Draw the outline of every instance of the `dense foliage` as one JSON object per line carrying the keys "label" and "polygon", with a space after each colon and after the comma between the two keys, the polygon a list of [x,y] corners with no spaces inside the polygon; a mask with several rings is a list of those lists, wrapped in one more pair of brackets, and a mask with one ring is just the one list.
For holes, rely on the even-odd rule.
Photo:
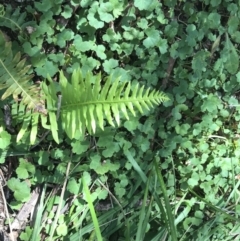
{"label": "dense foliage", "polygon": [[[231,0],[166,0],[162,1],[154,0],[114,0],[28,1],[0,1],[0,29],[2,33],[0,40],[0,93],[2,98],[0,116],[0,161],[7,170],[3,169],[7,183],[4,192],[11,191],[6,200],[9,204],[9,216],[14,220],[13,212],[19,213],[37,191],[38,186],[40,190],[35,213],[31,223],[9,225],[11,232],[19,228],[19,240],[77,240],[231,240],[239,238],[239,200],[240,168],[239,164],[240,150],[239,131],[240,109],[238,97],[240,78],[238,53],[240,41],[240,5]],[[134,102],[139,111],[144,106],[144,115],[135,114],[130,104],[120,104],[116,109],[89,109],[80,113],[73,108],[71,114],[65,115],[72,103],[69,99],[75,97],[74,89],[81,81],[88,91],[82,91],[82,101],[90,102],[87,97],[94,97],[108,84],[110,102],[116,85],[126,95],[116,95],[124,98],[161,97],[152,101]],[[29,105],[29,99],[24,99],[24,90],[13,93],[19,80],[32,95],[42,89],[35,106]],[[3,75],[8,67],[16,81],[12,88],[5,90],[13,83]],[[62,104],[67,107],[61,112],[57,95],[66,91],[66,98]],[[162,90],[170,99],[150,110],[146,109],[167,99]],[[121,116],[121,122],[118,128],[113,127],[112,120],[118,123]],[[142,93],[140,85],[151,89]],[[100,71],[103,77],[111,76],[101,83]],[[134,94],[134,88],[139,88],[138,95]],[[47,103],[48,116],[43,107]],[[78,126],[83,122],[87,130]],[[75,81],[76,72],[79,78]]]}

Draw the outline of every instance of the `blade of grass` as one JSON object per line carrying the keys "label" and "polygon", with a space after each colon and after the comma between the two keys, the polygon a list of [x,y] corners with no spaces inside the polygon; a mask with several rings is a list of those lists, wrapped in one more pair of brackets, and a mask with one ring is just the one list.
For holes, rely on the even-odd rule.
{"label": "blade of grass", "polygon": [[[124,240],[126,240],[126,236],[127,236],[124,231],[124,233],[121,231],[126,229],[125,221],[122,219],[126,217],[121,213],[120,214],[117,218],[111,219],[112,220],[108,222],[109,224],[103,232],[105,239],[108,240],[110,236],[120,230],[120,231],[123,236],[124,236]],[[131,224],[135,223],[135,228],[136,226],[136,220],[139,216],[138,212],[134,211],[133,211],[126,213],[128,219],[128,223]],[[133,227],[129,225],[130,234],[129,235],[130,238],[134,236],[132,235],[131,237],[131,232],[133,231]],[[136,230],[135,229],[134,235],[136,234]],[[106,225],[106,224],[107,223],[103,224]],[[134,240],[132,239],[131,239],[129,240]],[[123,229],[121,230],[119,229]]]}
{"label": "blade of grass", "polygon": [[153,237],[151,241],[160,241],[158,240],[165,241],[167,237],[167,235],[168,233],[166,229],[164,230],[163,228],[158,234],[158,236],[157,234],[154,238]]}
{"label": "blade of grass", "polygon": [[144,183],[146,184],[147,180],[147,176],[145,174],[142,170],[141,168],[132,156],[132,155],[128,150],[124,150],[124,154],[125,154],[127,158],[130,162],[135,170],[139,175]]}
{"label": "blade of grass", "polygon": [[[151,183],[149,189],[150,190],[161,212],[165,223],[169,233],[174,236],[172,236],[172,238],[173,241],[177,240],[176,229],[174,222],[170,224],[169,225],[169,221],[168,212],[165,212],[165,210],[162,204],[160,199],[156,194],[152,185]],[[128,150],[124,150],[124,154],[125,154],[127,158],[130,162],[135,170],[139,175],[142,179],[146,185],[147,177],[131,154]],[[170,216],[170,221],[172,220]],[[170,213],[171,215],[173,214],[171,213]],[[169,202],[168,204],[170,205]],[[163,183],[164,185],[164,182]],[[166,204],[165,205],[166,207]]]}
{"label": "blade of grass", "polygon": [[100,180],[99,178],[97,181],[101,184],[99,185],[101,185],[107,190],[109,194],[119,206],[120,207],[123,214],[123,217],[125,221],[127,229],[126,236],[126,241],[130,241],[129,226],[128,219],[125,218],[126,215],[125,214],[124,210],[121,205],[117,199],[112,193]]}
{"label": "blade of grass", "polygon": [[146,234],[147,225],[149,221],[150,212],[151,208],[151,201],[150,204],[148,207],[148,210],[146,210],[149,185],[150,179],[148,179],[145,190],[144,197],[141,210],[140,213],[139,221],[138,226],[136,237],[135,241],[140,241],[144,240],[145,232]]}
{"label": "blade of grass", "polygon": [[130,199],[131,199],[135,196],[137,195],[134,195],[137,191],[139,187],[140,185],[141,187],[142,181],[143,183],[142,179],[138,179],[137,179],[135,184],[134,182],[134,185],[127,195],[127,198]]}
{"label": "blade of grass", "polygon": [[68,162],[67,170],[66,171],[66,175],[62,189],[60,198],[59,203],[57,209],[57,210],[53,223],[51,227],[50,236],[47,240],[51,241],[53,240],[53,236],[55,231],[57,227],[57,223],[59,218],[62,206],[64,195],[66,188],[67,183],[70,169],[71,163],[72,162]]}
{"label": "blade of grass", "polygon": [[[73,230],[75,229],[80,231],[81,232],[84,220],[86,217],[89,210],[89,208],[87,204],[83,206],[85,207],[84,208],[73,212],[70,217],[69,223],[73,223],[73,225],[74,226],[70,227],[69,231]],[[82,236],[82,233],[79,233],[79,236]]]}
{"label": "blade of grass", "polygon": [[[196,234],[198,238],[201,234],[201,239],[197,238],[199,239],[197,240],[210,240],[216,233],[220,229],[224,228],[224,225],[220,225],[222,224],[222,219],[221,214],[232,221],[236,221],[238,224],[240,220],[232,216],[222,209],[217,206],[210,203],[196,193],[190,188],[189,187],[189,191],[193,194],[204,203],[209,207],[215,211],[216,213],[211,219],[206,222],[205,222],[196,230],[190,234],[188,235],[191,236],[196,240]],[[186,238],[189,240],[192,238],[188,237]],[[229,232],[227,230],[227,228],[225,232]],[[219,201],[222,202],[222,201],[223,200]]]}
{"label": "blade of grass", "polygon": [[237,205],[239,201],[239,193],[236,192],[238,192],[238,188],[240,184],[240,180],[238,180],[237,184],[235,181],[235,171],[233,165],[231,160],[232,170],[232,174],[233,184],[232,184],[234,188],[233,189],[229,196],[228,197],[228,198],[224,206],[225,207],[229,204],[230,200],[234,197],[234,201],[235,215],[236,219],[239,216],[237,208]]}
{"label": "blade of grass", "polygon": [[98,241],[102,241],[103,240],[100,229],[99,224],[95,211],[94,206],[91,199],[91,194],[89,189],[85,181],[84,177],[83,175],[82,180],[84,192],[85,193],[87,202],[88,202],[89,208],[91,215],[93,223],[95,229],[96,235]]}
{"label": "blade of grass", "polygon": [[37,205],[36,216],[35,221],[33,227],[33,232],[32,232],[30,240],[32,241],[36,241],[40,240],[39,237],[40,237],[40,233],[42,228],[42,218],[45,206],[44,204],[44,200],[46,195],[46,184],[44,184],[41,194],[41,197],[38,206]]}
{"label": "blade of grass", "polygon": [[[103,226],[107,225],[112,222],[119,218],[119,217],[114,219],[113,216],[117,214],[122,209],[118,206],[117,206],[112,209],[108,211],[99,217],[98,216],[98,220],[99,226],[103,227]],[[66,238],[63,240],[70,241],[79,241],[79,235],[83,236],[84,235],[91,232],[94,228],[94,227],[93,223],[90,223],[75,233],[71,235],[66,239]],[[130,204],[128,202],[124,202],[122,205],[122,208],[124,208]],[[120,216],[120,218],[122,218],[121,215]],[[126,215],[128,214],[127,212]]]}
{"label": "blade of grass", "polygon": [[231,220],[234,221],[240,222],[240,219],[238,218],[236,218],[232,216],[226,212],[222,210],[222,209],[218,207],[213,205],[207,201],[203,198],[201,197],[197,194],[190,188],[189,187],[189,191],[197,197],[202,201],[208,205],[210,207],[217,212],[219,212]]}
{"label": "blade of grass", "polygon": [[[86,227],[81,228],[75,233],[71,235],[66,239],[63,240],[70,241],[79,241],[79,237],[91,232],[93,229],[94,231],[94,227],[93,223],[91,223],[85,226]],[[104,221],[110,219],[108,218],[113,218],[111,217],[121,209],[118,207],[117,207],[113,209],[104,214],[105,215],[100,216],[98,220],[100,225],[101,226],[105,224]],[[106,226],[108,223],[109,222],[106,222]]]}
{"label": "blade of grass", "polygon": [[154,162],[155,169],[157,176],[163,195],[164,201],[167,214],[168,222],[168,223],[170,230],[172,240],[176,240],[177,241],[177,234],[176,227],[174,221],[174,216],[172,212],[170,203],[169,198],[167,193],[165,184],[161,173],[159,169],[159,166],[157,160],[158,162],[157,158],[158,159],[155,155]]}
{"label": "blade of grass", "polygon": [[140,213],[139,221],[137,226],[138,226],[136,237],[135,241],[142,241],[144,237],[145,231],[146,231],[143,226],[145,217],[146,215],[146,207],[147,197],[149,185],[149,181],[148,179],[144,194],[144,197]]}
{"label": "blade of grass", "polygon": [[175,215],[176,215],[178,210],[182,204],[183,202],[184,204],[185,202],[186,206],[183,210],[175,219],[175,225],[177,226],[183,219],[187,217],[188,214],[191,210],[191,206],[189,201],[187,200],[185,200],[186,195],[187,197],[188,192],[186,192],[176,204],[175,209]]}
{"label": "blade of grass", "polygon": [[[7,203],[3,189],[3,187],[1,183],[0,184],[0,190],[2,198],[1,202],[2,200],[3,202],[4,208],[7,218],[9,224],[10,236],[13,241],[15,241],[15,239],[13,233],[11,224],[10,217],[8,210]],[[3,176],[1,169],[0,171],[1,175],[0,175],[3,180],[4,180],[4,174]]]}
{"label": "blade of grass", "polygon": [[178,216],[175,220],[175,225],[179,224],[182,220],[186,218],[191,210],[191,207],[186,201],[187,205],[183,210]]}

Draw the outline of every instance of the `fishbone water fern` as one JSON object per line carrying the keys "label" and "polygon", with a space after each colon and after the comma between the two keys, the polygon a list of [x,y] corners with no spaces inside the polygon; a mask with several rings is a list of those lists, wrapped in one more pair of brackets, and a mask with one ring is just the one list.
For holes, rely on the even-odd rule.
{"label": "fishbone water fern", "polygon": [[0,30],[0,89],[7,89],[2,96],[2,100],[6,99],[8,96],[13,95],[13,98],[17,101],[19,100],[19,96],[21,96],[21,103],[24,104],[27,109],[40,110],[40,108],[43,112],[44,107],[44,103],[43,98],[40,93],[40,86],[31,84],[30,80],[32,79],[33,75],[29,75],[28,72],[31,66],[25,64],[26,59],[21,59],[21,54],[19,53],[13,55],[11,47],[12,47],[11,41],[6,41],[5,35]]}
{"label": "fishbone water fern", "polygon": [[0,4],[0,26],[3,26],[8,28],[14,31],[18,30],[19,31],[23,31],[24,27],[28,26],[29,24],[30,23],[26,22],[26,12],[20,12],[20,8],[18,7],[14,9],[12,7],[10,4],[5,7],[3,6],[5,5]]}
{"label": "fishbone water fern", "polygon": [[[168,99],[166,95],[159,91],[148,89],[144,91],[144,87],[133,86],[128,82],[120,82],[119,79],[112,80],[111,76],[107,77],[103,82],[100,73],[96,76],[89,72],[84,80],[80,69],[74,71],[69,82],[62,72],[60,72],[60,82],[59,80],[61,96],[61,110],[60,115],[62,126],[69,138],[73,138],[78,129],[82,135],[84,132],[85,126],[89,133],[95,132],[97,125],[103,130],[104,128],[104,119],[106,118],[110,125],[114,126],[114,120],[119,126],[121,113],[125,116],[126,119],[129,119],[128,112],[129,111],[135,116],[134,106],[143,114],[142,106],[147,109]],[[50,79],[50,85],[43,84],[43,89],[47,99],[47,107],[52,127],[57,127],[56,118],[56,114],[52,114],[52,109],[57,106],[58,101],[57,96],[57,91],[53,81]],[[52,136],[56,136],[57,129],[51,129],[56,133]],[[94,84],[91,83],[95,80]]]}
{"label": "fishbone water fern", "polygon": [[169,99],[163,92],[148,89],[144,91],[144,87],[134,86],[128,82],[122,82],[118,79],[113,80],[111,76],[107,77],[103,80],[100,73],[95,76],[89,72],[84,79],[80,69],[74,70],[69,81],[61,70],[60,74],[59,82],[54,82],[49,76],[48,81],[43,81],[40,86],[34,85],[30,83],[32,75],[28,75],[29,66],[25,66],[25,60],[20,60],[20,54],[16,54],[14,58],[11,49],[11,43],[6,41],[2,33],[2,38],[0,38],[0,89],[8,88],[2,96],[3,99],[11,95],[17,100],[21,96],[17,109],[15,104],[15,112],[22,121],[22,126],[17,137],[18,142],[30,128],[30,143],[33,144],[36,140],[39,129],[39,120],[41,120],[41,126],[45,129],[51,130],[54,139],[58,144],[59,140],[58,135],[59,124],[66,133],[70,139],[74,138],[77,130],[84,135],[85,129],[90,133],[95,133],[97,126],[104,130],[104,119],[113,127],[115,121],[119,126],[121,114],[129,120],[128,111],[135,115],[135,109],[137,109],[143,114],[143,108],[148,109]]}

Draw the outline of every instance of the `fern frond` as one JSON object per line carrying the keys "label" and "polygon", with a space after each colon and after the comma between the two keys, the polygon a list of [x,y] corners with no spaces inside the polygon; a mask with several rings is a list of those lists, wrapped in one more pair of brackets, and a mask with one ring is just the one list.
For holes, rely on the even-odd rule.
{"label": "fern frond", "polygon": [[21,58],[20,52],[13,56],[11,46],[11,42],[7,42],[2,32],[0,30],[0,89],[6,89],[6,90],[0,99],[5,100],[8,96],[13,95],[13,98],[17,101],[21,100],[22,104],[24,104],[28,110],[29,109],[35,110],[40,112],[44,112],[44,106],[45,104],[43,98],[40,93],[40,87],[36,85],[31,84],[30,81],[34,75],[29,75],[28,73],[30,66],[25,64],[26,60]]}
{"label": "fern frond", "polygon": [[8,27],[9,28],[14,31],[17,30],[22,31],[24,24],[26,27],[26,19],[27,13],[25,12],[20,13],[20,8],[18,7],[14,9],[13,9],[11,5],[9,4],[8,4],[5,9],[4,5],[0,4],[0,26]]}
{"label": "fern frond", "polygon": [[[104,130],[104,120],[106,119],[110,125],[115,126],[115,121],[119,126],[121,113],[125,116],[126,119],[129,119],[128,112],[131,112],[135,117],[136,113],[136,109],[141,113],[143,113],[143,109],[149,109],[169,99],[165,94],[159,91],[149,89],[145,90],[144,86],[140,87],[138,85],[132,86],[130,82],[120,82],[119,79],[113,81],[111,77],[106,78],[103,82],[100,74],[94,76],[89,72],[84,80],[80,69],[73,71],[71,79],[69,82],[62,72],[60,72],[60,88],[62,96],[61,107],[61,120],[63,128],[69,137],[70,138],[74,138],[75,133],[78,129],[82,133],[84,133],[86,127],[89,133],[95,133],[97,125]],[[56,92],[53,83],[50,78],[50,86],[44,85],[45,96],[50,96],[52,97],[47,99],[48,105],[48,111],[53,110],[57,103]],[[51,125],[57,120],[50,119]]]}

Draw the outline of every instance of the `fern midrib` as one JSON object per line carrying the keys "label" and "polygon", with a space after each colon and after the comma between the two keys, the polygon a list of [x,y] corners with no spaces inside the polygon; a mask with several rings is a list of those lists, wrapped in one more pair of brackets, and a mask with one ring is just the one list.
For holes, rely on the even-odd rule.
{"label": "fern midrib", "polygon": [[23,93],[30,98],[35,105],[36,105],[35,102],[35,100],[30,96],[32,95],[30,95],[26,92],[24,88],[22,88],[22,87],[17,81],[14,77],[8,70],[3,61],[0,59],[0,62],[5,70],[12,79],[14,82],[19,88],[20,90],[21,88],[21,93]]}
{"label": "fern midrib", "polygon": [[[128,100],[124,99],[120,100],[111,100],[99,101],[81,102],[77,103],[63,104],[61,105],[61,109],[64,109],[65,111],[66,107],[68,109],[72,107],[76,107],[79,108],[79,106],[97,105],[102,105],[107,104],[111,105],[113,104],[132,103],[134,106],[134,103],[139,102],[147,102],[151,101],[151,103],[153,99],[156,101],[156,98],[154,98],[145,97],[147,98],[135,99],[131,99],[129,98]],[[162,102],[161,99],[160,101]]]}
{"label": "fern midrib", "polygon": [[22,31],[21,27],[15,22],[9,18],[8,18],[4,16],[0,16],[0,18],[1,18],[5,19],[9,21],[13,24],[16,25],[19,30]]}

